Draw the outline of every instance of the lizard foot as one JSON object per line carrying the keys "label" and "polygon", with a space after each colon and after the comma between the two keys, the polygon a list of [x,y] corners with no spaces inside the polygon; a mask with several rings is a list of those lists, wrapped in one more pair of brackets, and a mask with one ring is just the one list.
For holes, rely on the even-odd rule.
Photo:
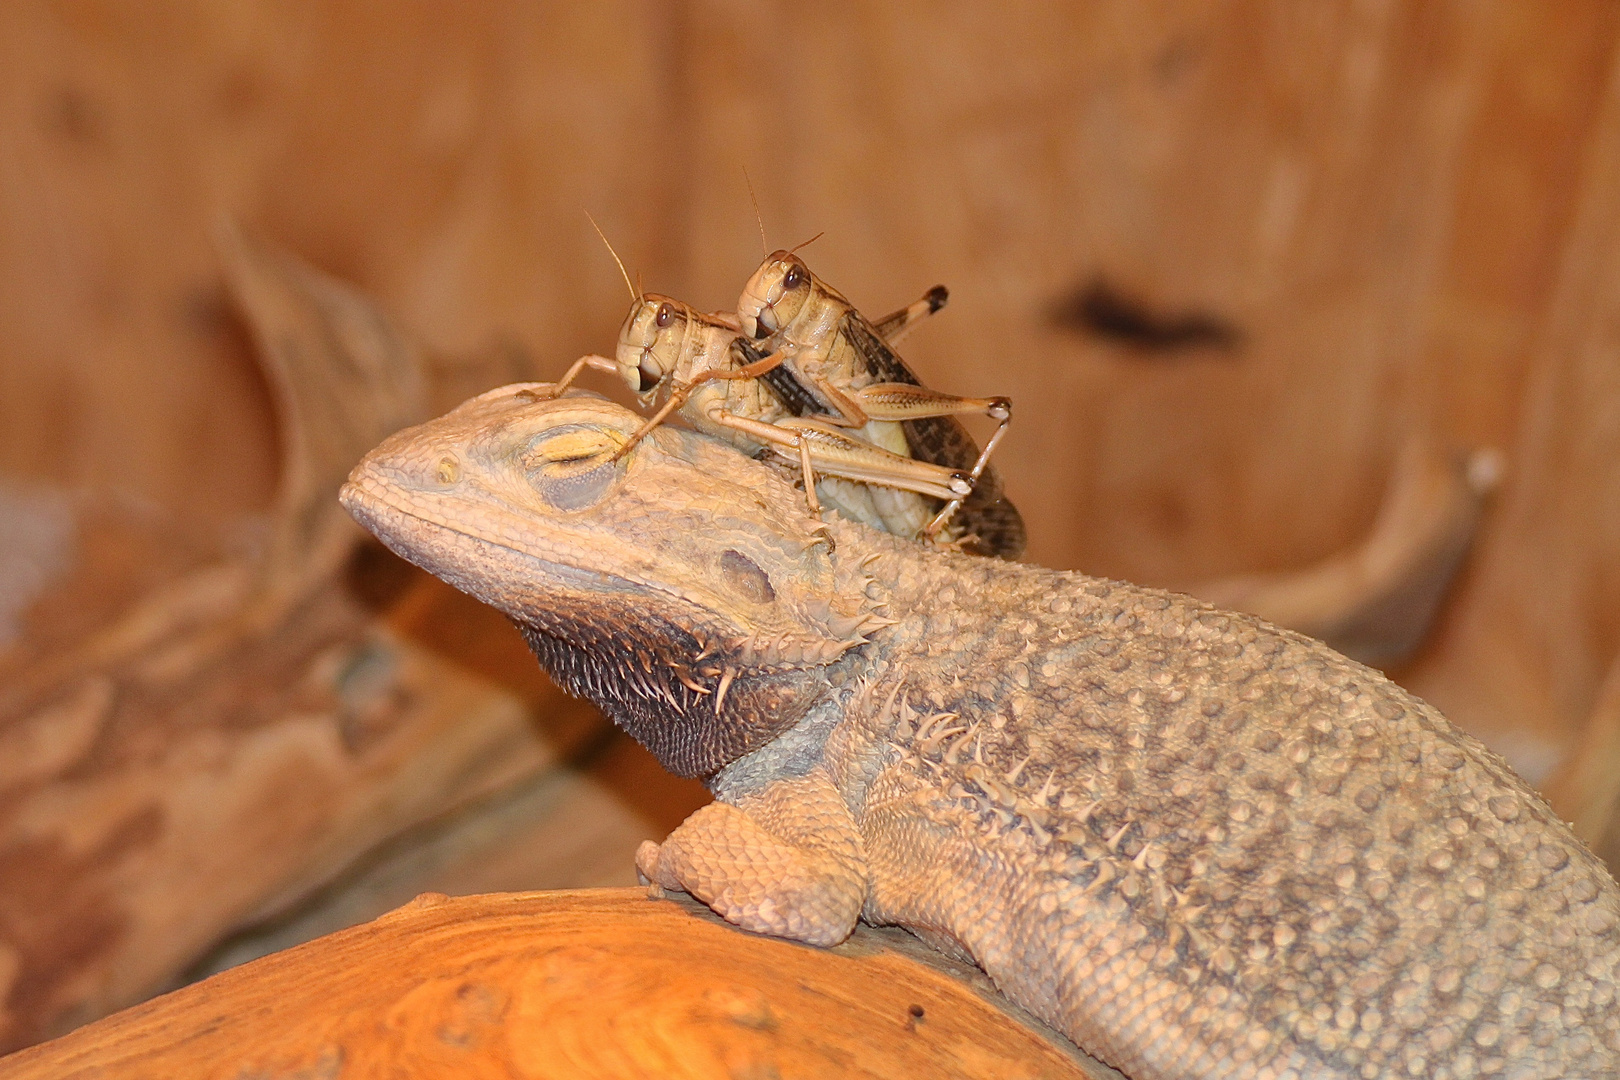
{"label": "lizard foot", "polygon": [[683,890],[703,902],[723,918],[747,930],[824,946],[840,943],[851,933],[865,901],[867,883],[863,858],[841,833],[824,831],[813,800],[808,803],[801,797],[793,802],[796,827],[785,827],[767,805],[753,804],[747,809],[717,801],[697,810],[660,845],[644,844],[637,854],[638,874],[653,888]]}

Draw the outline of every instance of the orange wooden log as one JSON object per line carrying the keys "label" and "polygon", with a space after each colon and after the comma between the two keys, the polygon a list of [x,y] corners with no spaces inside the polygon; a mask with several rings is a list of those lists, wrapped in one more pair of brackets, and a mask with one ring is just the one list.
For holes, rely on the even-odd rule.
{"label": "orange wooden log", "polygon": [[2,1080],[86,1077],[461,1077],[808,1077],[1119,1078],[995,994],[982,974],[947,960],[901,931],[861,927],[849,942],[826,950],[740,932],[691,900],[651,901],[640,888],[449,897],[428,893],[379,919],[249,963],[0,1060]]}

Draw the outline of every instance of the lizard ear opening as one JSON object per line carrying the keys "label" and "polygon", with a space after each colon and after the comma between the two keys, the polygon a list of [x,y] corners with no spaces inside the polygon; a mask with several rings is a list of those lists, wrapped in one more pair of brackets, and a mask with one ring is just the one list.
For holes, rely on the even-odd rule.
{"label": "lizard ear opening", "polygon": [[766,572],[756,563],[745,555],[733,549],[727,549],[720,555],[719,566],[721,577],[733,591],[755,603],[769,603],[775,600],[775,591]]}
{"label": "lizard ear opening", "polygon": [[555,509],[565,511],[583,510],[601,501],[615,485],[623,472],[613,458],[623,443],[613,432],[583,427],[562,430],[552,433],[531,448],[526,459],[530,484],[543,501]]}

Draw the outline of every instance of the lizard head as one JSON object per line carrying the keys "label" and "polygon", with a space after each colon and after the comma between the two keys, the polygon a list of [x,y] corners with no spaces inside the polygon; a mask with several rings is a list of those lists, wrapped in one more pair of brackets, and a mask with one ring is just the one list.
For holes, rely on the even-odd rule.
{"label": "lizard head", "polygon": [[744,333],[757,340],[767,337],[793,322],[809,298],[815,280],[804,262],[791,251],[779,250],[769,256],[747,282],[738,302],[737,315]]}
{"label": "lizard head", "polygon": [[544,384],[521,384],[487,392],[434,421],[394,434],[356,466],[340,496],[348,511],[398,554],[506,613],[521,627],[540,660],[566,690],[592,698],[676,773],[705,776],[791,725],[827,691],[818,671],[865,642],[864,634],[885,624],[858,560],[831,551],[820,522],[805,512],[801,495],[781,476],[722,443],[664,425],[616,460],[642,418],[594,395],[540,396]]}

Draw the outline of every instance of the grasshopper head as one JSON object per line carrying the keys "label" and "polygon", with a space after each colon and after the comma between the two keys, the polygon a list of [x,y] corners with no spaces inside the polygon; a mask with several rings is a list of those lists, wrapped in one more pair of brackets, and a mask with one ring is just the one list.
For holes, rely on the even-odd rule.
{"label": "grasshopper head", "polygon": [[634,303],[621,329],[615,357],[621,378],[639,397],[644,405],[650,402],[656,389],[677,370],[695,315],[685,304],[665,296],[649,293]]}
{"label": "grasshopper head", "polygon": [[746,284],[738,303],[737,313],[744,333],[758,341],[790,324],[803,307],[810,294],[813,278],[803,261],[789,251],[779,250],[767,258]]}

